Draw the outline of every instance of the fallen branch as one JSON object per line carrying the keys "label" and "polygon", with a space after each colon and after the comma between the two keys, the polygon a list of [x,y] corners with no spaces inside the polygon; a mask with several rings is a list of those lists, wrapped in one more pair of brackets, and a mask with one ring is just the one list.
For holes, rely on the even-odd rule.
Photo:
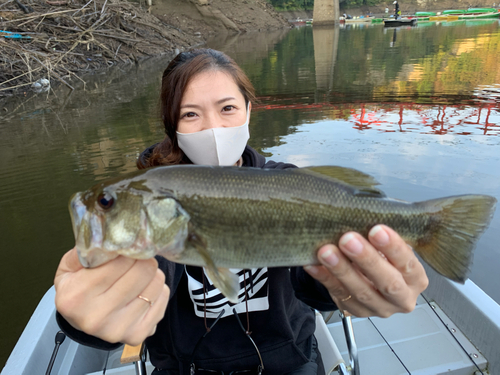
{"label": "fallen branch", "polygon": [[4,24],[7,23],[17,22],[22,21],[34,19],[41,17],[44,17],[52,15],[67,13],[72,11],[74,10],[64,10],[66,11],[61,11],[48,13],[36,15],[20,19],[16,19],[10,20],[3,22]]}
{"label": "fallen branch", "polygon": [[81,8],[76,11],[72,16],[73,17],[79,12],[81,11],[89,5],[93,0],[89,0],[88,3],[87,3]]}
{"label": "fallen branch", "polygon": [[15,2],[18,6],[25,14],[32,13],[33,11],[33,9],[32,8],[28,6],[28,7],[23,4],[18,0],[15,0]]}
{"label": "fallen branch", "polygon": [[45,0],[46,4],[51,5],[58,6],[65,5],[69,4],[69,1],[65,0],[59,1],[53,1]]}
{"label": "fallen branch", "polygon": [[[75,79],[79,73],[93,69],[98,69],[120,63],[132,64],[142,57],[163,54],[181,47],[189,47],[189,41],[195,44],[197,40],[164,25],[154,16],[126,1],[114,0],[45,0],[31,4],[36,12],[26,16],[18,10],[16,0],[8,0],[1,5],[2,11],[11,12],[13,17],[0,23],[0,30],[9,30],[9,34],[30,37],[26,38],[10,39],[0,38],[0,85],[2,94],[9,90],[14,91],[29,85],[49,75],[55,83],[60,82],[73,91],[74,87],[68,77]],[[49,5],[62,5],[68,8],[50,10]],[[173,44],[172,40],[176,40],[177,44]]]}
{"label": "fallen branch", "polygon": [[[10,82],[12,81],[20,78],[31,73],[39,70],[43,68],[40,67],[28,72],[26,72],[17,76],[6,81],[0,82],[0,86]],[[13,86],[12,88],[14,88]]]}
{"label": "fallen branch", "polygon": [[9,1],[4,2],[6,3],[0,4],[0,8],[4,7],[5,6],[14,1],[15,0],[7,0]]}

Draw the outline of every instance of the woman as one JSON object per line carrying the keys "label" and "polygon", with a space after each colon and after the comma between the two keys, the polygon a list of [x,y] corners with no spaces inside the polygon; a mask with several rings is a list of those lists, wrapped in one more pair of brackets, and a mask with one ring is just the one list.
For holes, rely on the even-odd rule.
{"label": "woman", "polygon": [[[424,269],[412,251],[396,233],[387,227],[379,225],[370,230],[369,241],[356,233],[346,233],[337,245],[324,245],[318,252],[320,266],[240,270],[241,290],[239,303],[233,305],[213,287],[201,268],[174,264],[160,257],[148,260],[135,260],[119,257],[97,268],[85,269],[79,264],[75,249],[68,252],[61,261],[55,279],[58,322],[70,337],[84,344],[106,349],[116,348],[121,343],[138,344],[145,339],[155,374],[219,374],[231,372],[250,374],[264,372],[270,374],[324,374],[314,335],[314,314],[310,307],[322,310],[344,309],[357,316],[389,316],[396,312],[410,312],[414,307],[418,296],[426,287],[428,282]],[[219,51],[201,49],[179,54],[169,65],[163,75],[161,94],[162,116],[166,133],[164,141],[144,151],[138,161],[139,168],[185,163],[244,166],[283,169],[294,165],[268,161],[247,145],[249,119],[254,93],[251,83],[235,62]]]}

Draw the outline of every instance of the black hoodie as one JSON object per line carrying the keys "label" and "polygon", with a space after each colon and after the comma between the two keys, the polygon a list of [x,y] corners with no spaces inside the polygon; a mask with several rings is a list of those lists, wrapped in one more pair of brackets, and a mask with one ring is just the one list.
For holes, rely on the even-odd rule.
{"label": "black hoodie", "polygon": [[[171,297],[164,318],[159,323],[154,335],[146,339],[146,343],[152,364],[159,369],[169,369],[174,374],[189,374],[189,366],[192,361],[200,368],[227,371],[256,368],[260,362],[255,349],[242,329],[240,321],[246,329],[248,323],[254,342],[261,353],[266,374],[283,374],[291,371],[308,362],[311,357],[312,340],[315,327],[315,315],[311,307],[323,311],[329,311],[337,309],[326,289],[306,273],[301,267],[260,269],[250,272],[248,290],[253,294],[249,301],[257,303],[254,309],[251,304],[248,322],[245,303],[239,305],[239,320],[231,313],[233,306],[226,301],[213,300],[221,297],[212,295],[203,302],[203,297],[196,299],[198,291],[194,289],[192,285],[202,281],[202,269],[173,263],[161,257],[157,257],[159,268],[166,274],[166,284],[170,287]],[[80,343],[103,349],[113,349],[119,345],[105,342],[75,329],[66,322],[62,316],[58,314],[58,322],[69,337]],[[268,161],[249,146],[243,152],[243,166],[273,169],[283,169],[297,167],[291,164]],[[193,356],[193,352],[198,341],[206,332],[203,310],[207,310],[208,305],[220,310],[223,303],[226,313],[200,343]],[[151,155],[154,145],[142,152],[138,162],[143,163]],[[209,313],[207,321],[209,327],[215,320]],[[209,284],[206,291],[212,291]]]}

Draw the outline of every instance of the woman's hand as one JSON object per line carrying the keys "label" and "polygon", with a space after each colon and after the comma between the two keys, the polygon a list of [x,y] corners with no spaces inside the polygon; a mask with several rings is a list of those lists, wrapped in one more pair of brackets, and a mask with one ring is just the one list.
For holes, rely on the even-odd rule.
{"label": "woman's hand", "polygon": [[[92,269],[84,269],[79,261],[76,249],[72,249],[64,255],[57,270],[54,282],[56,291],[56,307],[59,312],[73,327],[86,333],[112,343],[120,342],[132,345],[138,345],[147,337],[153,334],[159,321],[163,318],[169,298],[170,291],[165,282],[165,276],[159,268],[155,259],[143,260],[134,260],[120,256],[107,263]],[[146,297],[145,301],[137,296]]]}
{"label": "woman's hand", "polygon": [[332,245],[325,245],[318,250],[318,257],[322,265],[318,266],[306,266],[305,270],[314,278],[324,285],[339,308],[359,317],[377,316],[382,317],[388,317],[397,312],[411,312],[415,307],[417,298],[421,292],[425,290],[428,284],[428,278],[422,265],[416,257],[413,251],[395,231],[384,225],[377,225],[371,229],[367,240],[358,233],[350,232],[343,235],[339,242],[339,247]]}

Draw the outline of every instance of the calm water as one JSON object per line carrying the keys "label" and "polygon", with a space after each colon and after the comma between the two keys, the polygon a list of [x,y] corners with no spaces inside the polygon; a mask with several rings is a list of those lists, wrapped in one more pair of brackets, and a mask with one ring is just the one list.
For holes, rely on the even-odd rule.
{"label": "calm water", "polygon": [[[254,34],[211,41],[209,46],[224,50],[241,65],[254,83],[260,100],[253,108],[251,124],[251,145],[275,160],[292,162],[300,166],[333,164],[357,168],[376,177],[389,196],[407,200],[424,200],[452,194],[479,193],[494,195],[500,200],[500,36],[498,21],[484,23],[422,24],[412,29],[385,29],[381,26],[338,29],[313,29],[309,27],[266,34]],[[164,58],[125,70],[117,69],[85,78],[87,85],[70,94],[61,87],[54,93],[10,101],[0,108],[0,276],[1,303],[0,366],[4,363],[42,295],[51,285],[59,259],[74,244],[67,207],[71,194],[105,178],[134,170],[136,157],[140,151],[163,136],[156,109],[160,74],[170,59]],[[496,300],[500,301],[499,278],[500,250],[498,246],[500,215],[497,211],[490,227],[479,243],[471,278]]]}

